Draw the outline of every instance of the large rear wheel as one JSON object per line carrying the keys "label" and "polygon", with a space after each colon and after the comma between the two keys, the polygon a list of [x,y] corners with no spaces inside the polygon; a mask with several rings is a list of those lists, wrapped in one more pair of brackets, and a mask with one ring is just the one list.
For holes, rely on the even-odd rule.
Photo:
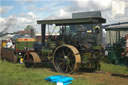
{"label": "large rear wheel", "polygon": [[65,73],[72,73],[78,70],[79,66],[81,62],[81,60],[79,52],[74,46],[68,45],[64,45],[60,46],[55,50],[54,55],[53,63],[55,68],[58,72]]}

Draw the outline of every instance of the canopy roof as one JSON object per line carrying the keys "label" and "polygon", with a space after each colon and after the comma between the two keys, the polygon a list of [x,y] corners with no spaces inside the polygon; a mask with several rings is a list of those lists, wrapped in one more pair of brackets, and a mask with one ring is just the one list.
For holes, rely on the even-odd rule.
{"label": "canopy roof", "polygon": [[110,30],[115,31],[120,31],[118,30],[122,31],[126,31],[127,30],[128,32],[128,24],[122,24],[124,25],[119,25],[109,26],[106,28],[104,29],[107,31],[112,31]]}
{"label": "canopy roof", "polygon": [[47,20],[39,20],[38,19],[37,24],[50,24],[63,25],[77,24],[94,24],[105,23],[106,21],[106,19],[99,17],[90,17],[86,18],[75,18],[65,19],[61,19]]}

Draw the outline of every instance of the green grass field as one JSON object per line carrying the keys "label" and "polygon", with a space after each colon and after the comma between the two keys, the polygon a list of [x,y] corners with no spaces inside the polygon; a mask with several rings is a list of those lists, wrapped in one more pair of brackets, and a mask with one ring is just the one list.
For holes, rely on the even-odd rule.
{"label": "green grass field", "polygon": [[123,73],[128,74],[128,67],[124,66],[116,65],[111,64],[101,63],[101,70],[105,72],[118,73],[123,74],[125,74]]}
{"label": "green grass field", "polygon": [[[44,80],[44,78],[49,76],[56,75],[63,75],[65,74],[62,74],[52,71],[52,69],[47,67],[37,68],[29,68],[29,69],[23,66],[25,65],[21,64],[15,64],[5,61],[1,61],[0,59],[0,85],[57,85],[54,83],[50,83]],[[83,72],[82,74],[79,74],[79,71],[77,75],[77,73],[72,75],[68,74],[65,75],[67,76],[69,76],[74,78],[73,83],[69,85],[112,85],[110,84],[107,83],[110,81],[106,80],[105,81],[106,74],[87,73]],[[102,63],[101,70],[105,72],[122,73],[126,73],[127,75],[128,71],[128,68],[124,66],[117,66],[109,64],[106,64]],[[100,81],[100,79],[104,79],[104,81]],[[128,85],[126,82],[124,85]],[[97,80],[93,80],[96,78],[97,78]],[[110,77],[109,75],[108,78]],[[115,84],[111,84],[113,85]],[[124,81],[125,83],[125,80]]]}

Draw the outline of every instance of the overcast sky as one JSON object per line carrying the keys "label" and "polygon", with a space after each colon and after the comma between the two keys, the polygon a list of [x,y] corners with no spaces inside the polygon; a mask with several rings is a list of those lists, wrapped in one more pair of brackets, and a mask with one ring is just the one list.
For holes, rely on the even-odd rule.
{"label": "overcast sky", "polygon": [[119,22],[128,22],[128,0],[0,0],[0,31],[1,31],[5,28],[9,28],[8,32],[13,32],[19,30],[24,29],[26,25],[32,25],[35,29],[39,31],[40,29],[40,25],[37,25],[37,20],[45,19],[49,19],[66,18],[70,18],[72,17],[72,13],[79,12],[96,11],[101,11],[102,15],[102,17],[107,19],[107,24]]}

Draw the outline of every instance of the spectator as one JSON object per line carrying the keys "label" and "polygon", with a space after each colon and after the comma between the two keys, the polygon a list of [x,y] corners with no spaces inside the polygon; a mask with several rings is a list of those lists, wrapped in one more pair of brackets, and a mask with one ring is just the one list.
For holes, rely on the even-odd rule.
{"label": "spectator", "polygon": [[11,40],[8,40],[7,44],[6,45],[7,48],[12,48],[13,45]]}
{"label": "spectator", "polygon": [[122,56],[128,56],[128,34],[125,35],[126,42],[125,49],[123,53],[122,52]]}

